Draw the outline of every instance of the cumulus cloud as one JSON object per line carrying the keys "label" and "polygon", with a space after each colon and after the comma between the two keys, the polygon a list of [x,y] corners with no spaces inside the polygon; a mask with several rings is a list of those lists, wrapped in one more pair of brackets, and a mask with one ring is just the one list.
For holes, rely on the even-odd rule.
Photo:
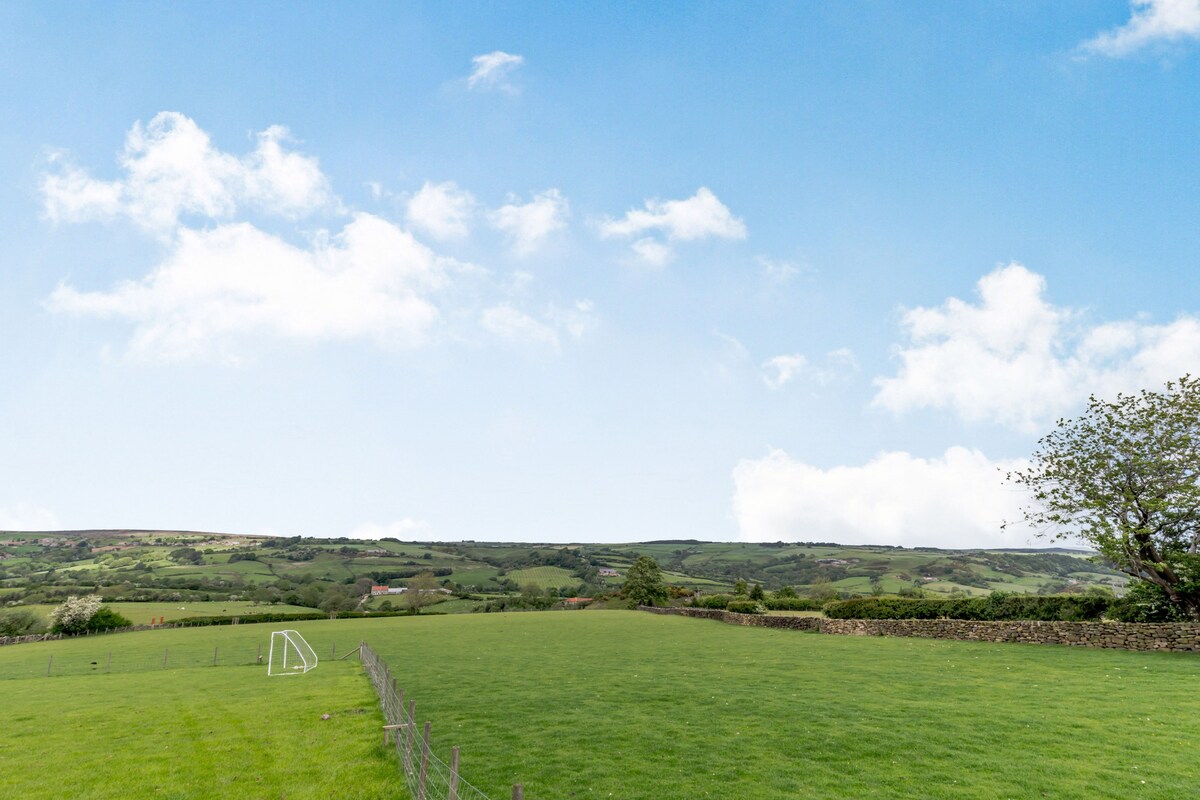
{"label": "cumulus cloud", "polygon": [[412,346],[420,343],[440,317],[428,295],[443,285],[452,262],[440,258],[402,229],[374,215],[359,213],[334,237],[318,237],[306,247],[296,246],[243,222],[202,230],[183,229],[165,260],[143,280],[122,283],[106,291],[84,291],[61,283],[46,303],[57,312],[128,320],[137,326],[129,349],[134,355],[167,360],[214,356],[231,358],[231,343],[248,333],[303,340],[347,339],[367,336],[387,345]]}
{"label": "cumulus cloud", "polygon": [[920,408],[947,409],[969,422],[990,421],[1032,433],[1081,403],[1091,392],[1101,396],[1154,387],[1183,374],[1200,372],[1200,319],[1187,315],[1161,326],[1138,320],[1089,325],[1079,311],[1050,304],[1045,298],[1046,279],[1018,264],[1009,264],[983,277],[978,283],[978,304],[950,298],[941,307],[906,310],[901,321],[908,340],[895,351],[901,366],[895,376],[876,378],[877,393],[872,404],[898,413]]}
{"label": "cumulus cloud", "polygon": [[389,523],[382,524],[371,522],[360,524],[348,534],[348,538],[363,540],[377,540],[387,537],[399,539],[418,540],[428,540],[432,535],[431,526],[425,521],[406,517],[400,520]]}
{"label": "cumulus cloud", "polygon": [[1174,43],[1200,38],[1200,0],[1131,0],[1131,18],[1123,25],[1110,31],[1103,32],[1080,46],[1083,51],[1111,57],[1121,57],[1129,55],[1150,46]]}
{"label": "cumulus cloud", "polygon": [[453,181],[435,184],[427,181],[418,192],[409,199],[406,209],[408,224],[441,241],[466,237],[469,232],[470,223],[475,211],[476,201],[471,193],[459,188]]}
{"label": "cumulus cloud", "polygon": [[336,203],[316,159],[286,149],[288,130],[275,125],[257,135],[257,147],[250,153],[240,157],[215,148],[208,134],[189,118],[176,112],[161,112],[145,125],[138,121],[128,133],[120,163],[124,176],[112,181],[99,180],[69,163],[60,155],[54,157],[56,168],[44,175],[41,184],[45,214],[50,220],[70,222],[124,216],[148,230],[168,233],[179,224],[181,216],[192,215],[217,220],[230,218],[241,208],[250,208],[293,220]]}
{"label": "cumulus cloud", "polygon": [[552,188],[535,195],[530,202],[522,204],[512,197],[508,203],[490,212],[487,217],[490,225],[508,236],[514,253],[523,257],[534,252],[551,233],[565,227],[570,205],[557,189]]}
{"label": "cumulus cloud", "polygon": [[517,89],[508,80],[511,75],[525,61],[522,56],[497,50],[490,53],[478,55],[472,58],[473,70],[467,81],[468,88],[477,91],[489,91],[496,90],[511,94],[516,93]]}
{"label": "cumulus cloud", "polygon": [[633,249],[643,260],[655,265],[665,264],[672,255],[671,247],[660,239],[644,234],[655,234],[668,242],[689,241],[711,238],[744,239],[747,234],[744,222],[738,218],[706,187],[700,187],[692,197],[681,200],[646,200],[644,209],[630,209],[621,219],[606,219],[600,223],[599,230],[603,237],[642,237],[633,243]]}
{"label": "cumulus cloud", "polygon": [[1004,483],[1003,473],[1025,465],[1020,461],[993,461],[977,450],[951,446],[941,457],[925,459],[901,451],[883,452],[862,466],[841,466],[825,469],[804,463],[775,448],[762,458],[741,460],[733,471],[733,513],[742,539],[750,541],[824,541],[956,548],[1025,546],[1032,536],[1027,529],[1011,526],[1005,531],[1000,526],[1007,520],[1019,520],[1023,495]]}
{"label": "cumulus cloud", "polygon": [[53,512],[22,503],[17,505],[0,508],[0,531],[34,531],[61,530],[61,525],[57,517]]}

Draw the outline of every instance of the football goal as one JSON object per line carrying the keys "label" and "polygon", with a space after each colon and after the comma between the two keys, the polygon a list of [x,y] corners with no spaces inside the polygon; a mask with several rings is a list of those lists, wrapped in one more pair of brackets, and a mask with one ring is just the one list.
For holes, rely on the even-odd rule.
{"label": "football goal", "polygon": [[318,660],[316,654],[304,638],[295,630],[272,631],[268,660],[268,676],[292,675],[303,674],[316,667]]}

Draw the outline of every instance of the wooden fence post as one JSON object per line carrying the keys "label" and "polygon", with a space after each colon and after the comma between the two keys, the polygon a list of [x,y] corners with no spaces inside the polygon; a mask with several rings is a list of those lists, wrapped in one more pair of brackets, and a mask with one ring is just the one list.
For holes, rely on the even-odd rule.
{"label": "wooden fence post", "polygon": [[167,668],[169,649],[164,649],[164,653],[162,669],[166,669]]}
{"label": "wooden fence post", "polygon": [[53,661],[53,655],[50,655],[46,675],[48,678],[51,674],[51,670]]}
{"label": "wooden fence post", "polygon": [[332,652],[331,659],[336,659],[336,654],[337,650],[336,646],[336,642],[335,641],[332,645]]}
{"label": "wooden fence post", "polygon": [[459,746],[452,747],[449,783],[449,790],[447,800],[458,800],[459,764]]}
{"label": "wooden fence post", "polygon": [[431,723],[427,721],[424,726],[420,771],[418,785],[417,800],[425,800],[425,793],[429,756],[430,751],[429,746]]}
{"label": "wooden fence post", "polygon": [[218,647],[214,647],[213,664],[214,667],[217,666],[218,656]]}

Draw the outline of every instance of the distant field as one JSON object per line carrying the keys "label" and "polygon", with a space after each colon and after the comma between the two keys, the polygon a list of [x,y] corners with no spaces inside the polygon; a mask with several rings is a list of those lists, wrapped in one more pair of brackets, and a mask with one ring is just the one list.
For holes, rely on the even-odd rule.
{"label": "distant field", "polygon": [[581,581],[568,570],[560,567],[551,567],[543,566],[511,571],[505,576],[514,581],[521,587],[531,583],[536,584],[542,588],[557,588],[565,586],[577,586]]}
{"label": "distant field", "polygon": [[[1192,687],[1200,658],[1191,654],[1135,653],[1060,647],[817,635],[626,612],[586,611],[416,617],[294,623],[322,657],[366,639],[389,661],[423,720],[432,720],[435,751],[461,746],[465,776],[496,800],[507,799],[512,782],[524,781],[528,800],[579,798],[642,800],[849,798],[1153,798],[1163,800],[1195,796],[1194,743],[1200,735],[1200,698]],[[390,767],[379,756],[378,720],[364,679],[349,662],[324,662],[310,675],[275,681],[253,666],[204,666],[218,647],[222,665],[250,663],[274,626],[153,631],[0,648],[0,690],[5,696],[5,724],[0,727],[0,769],[7,793],[24,798],[95,798],[382,797]],[[53,786],[45,782],[47,754],[55,754]],[[98,673],[108,652],[113,652],[113,675]],[[44,677],[50,654],[56,671],[73,677]],[[335,717],[328,724],[313,719],[326,711]],[[164,651],[172,667],[160,670]]]}
{"label": "distant field", "polygon": [[[149,624],[152,619],[163,617],[168,621],[187,617],[204,616],[221,616],[272,613],[310,613],[316,610],[312,608],[282,604],[257,604],[247,601],[183,602],[114,602],[105,604],[129,619],[134,624]],[[55,606],[48,604],[20,606],[38,613],[48,620],[50,611]]]}

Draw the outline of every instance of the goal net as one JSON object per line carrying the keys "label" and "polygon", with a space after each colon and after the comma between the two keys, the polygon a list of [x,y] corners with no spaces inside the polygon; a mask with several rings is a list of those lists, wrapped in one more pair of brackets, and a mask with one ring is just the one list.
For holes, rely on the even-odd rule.
{"label": "goal net", "polygon": [[293,675],[302,674],[316,667],[318,660],[316,654],[304,638],[295,630],[272,631],[268,662],[268,676]]}

